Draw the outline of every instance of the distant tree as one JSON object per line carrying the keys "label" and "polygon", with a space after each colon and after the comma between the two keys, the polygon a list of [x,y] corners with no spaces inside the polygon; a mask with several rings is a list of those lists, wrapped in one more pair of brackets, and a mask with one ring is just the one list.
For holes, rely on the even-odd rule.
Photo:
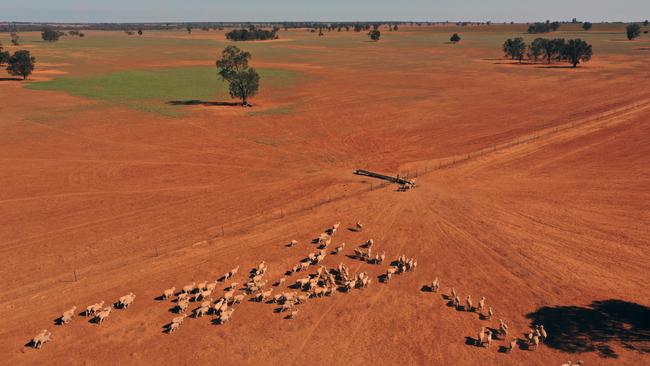
{"label": "distant tree", "polygon": [[534,40],[533,40],[529,48],[528,49],[528,54],[529,58],[533,60],[534,64],[538,61],[539,57],[545,53],[545,43],[547,40],[542,38],[538,38]]}
{"label": "distant tree", "polygon": [[377,41],[380,39],[381,33],[379,30],[373,30],[369,32],[369,36],[371,40],[376,41]]}
{"label": "distant tree", "polygon": [[538,42],[541,47],[542,51],[542,53],[546,59],[548,64],[550,64],[552,59],[555,55],[557,51],[554,43],[553,40],[545,39],[541,38]]}
{"label": "distant tree", "polygon": [[525,54],[527,46],[523,40],[523,38],[519,38],[510,39],[506,40],[503,46],[503,50],[507,56],[511,57],[512,60],[517,59],[521,63]]}
{"label": "distant tree", "polygon": [[143,31],[140,27],[140,30],[139,28],[137,32],[138,34],[138,35],[142,36],[143,35]]}
{"label": "distant tree", "polygon": [[191,26],[187,26],[186,29],[189,35],[190,34],[192,33],[192,28]]}
{"label": "distant tree", "polygon": [[11,39],[11,43],[15,46],[21,45],[20,44],[20,38],[18,34],[14,32],[11,32],[10,35]]}
{"label": "distant tree", "polygon": [[593,26],[594,25],[590,22],[585,22],[582,24],[582,28],[586,31],[590,30]]}
{"label": "distant tree", "polygon": [[58,41],[62,33],[49,27],[47,27],[42,29],[41,35],[43,40],[49,42],[54,42]]}
{"label": "distant tree", "polygon": [[398,31],[398,26],[396,23],[393,27],[394,32],[395,31]]}
{"label": "distant tree", "polygon": [[645,20],[643,24],[647,27],[649,24],[649,20]]}
{"label": "distant tree", "polygon": [[229,82],[229,91],[232,98],[238,98],[242,100],[242,106],[249,106],[248,102],[248,98],[257,94],[259,87],[260,76],[253,68],[248,67],[248,62],[251,58],[251,53],[242,51],[237,46],[227,46],[222,53],[222,58],[216,62],[218,73],[224,81]]}
{"label": "distant tree", "polygon": [[560,27],[560,23],[558,22],[552,22],[548,21],[544,23],[537,22],[529,26],[528,31],[528,33],[532,34],[541,33],[548,33],[552,31],[556,31]]}
{"label": "distant tree", "polygon": [[318,36],[320,37],[324,35],[323,30],[322,32],[322,28],[319,28],[319,32]]}
{"label": "distant tree", "polygon": [[3,48],[1,42],[0,43],[0,66],[6,65],[10,58],[10,53],[7,51],[3,50]]}
{"label": "distant tree", "polygon": [[568,62],[572,64],[575,69],[580,62],[586,62],[590,60],[592,56],[592,46],[586,42],[580,39],[570,39],[563,48],[562,52],[563,56]]}
{"label": "distant tree", "polygon": [[627,25],[626,31],[628,40],[632,40],[640,36],[641,32],[641,28],[638,24],[634,23]]}
{"label": "distant tree", "polygon": [[7,72],[14,76],[22,76],[24,81],[34,70],[36,61],[34,57],[32,57],[29,51],[25,50],[19,50],[14,53],[7,61]]}
{"label": "distant tree", "polygon": [[461,37],[456,33],[455,33],[451,36],[450,41],[455,44],[456,43],[458,43],[461,39]]}
{"label": "distant tree", "polygon": [[[270,31],[268,30],[253,28],[252,30],[243,28],[241,29],[236,29],[226,33],[226,39],[233,41],[239,41],[262,40],[271,40],[279,38],[275,29]],[[311,28],[309,32],[315,32],[315,29]]]}

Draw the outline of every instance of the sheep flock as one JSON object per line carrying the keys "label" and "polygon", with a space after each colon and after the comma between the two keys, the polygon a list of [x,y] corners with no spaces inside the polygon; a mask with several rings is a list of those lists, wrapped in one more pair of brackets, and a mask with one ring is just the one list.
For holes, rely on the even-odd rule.
{"label": "sheep flock", "polygon": [[[321,233],[311,243],[317,248],[285,271],[281,278],[269,279],[267,275],[269,266],[265,261],[261,261],[246,273],[241,273],[239,264],[215,279],[189,283],[180,287],[173,286],[161,291],[158,302],[171,302],[170,310],[175,315],[163,328],[165,334],[172,335],[180,331],[187,318],[210,318],[212,323],[222,325],[232,321],[236,310],[244,301],[272,305],[273,311],[288,321],[299,319],[300,305],[316,299],[342,296],[353,291],[362,291],[374,283],[367,271],[352,272],[342,260],[338,266],[329,268],[322,263],[327,256],[341,256],[347,247],[345,243],[333,245],[333,239],[340,227],[340,223],[336,223]],[[490,326],[496,312],[487,302],[486,297],[482,297],[475,303],[470,294],[463,301],[455,288],[451,286],[448,293],[441,294],[441,281],[437,278],[421,287],[424,293],[439,294],[448,307],[476,316],[486,323],[473,338],[473,346],[489,349],[495,342],[505,342],[501,347],[501,352],[510,353],[518,349],[535,351],[550,337],[542,323],[527,331],[525,337],[513,337],[506,322],[498,318],[498,325]],[[115,312],[123,313],[135,303],[136,295],[130,292],[107,306],[104,301],[89,305],[78,315],[76,305],[62,312],[57,321],[58,326],[69,326],[77,315],[87,317],[91,323],[101,326]],[[352,249],[347,258],[373,266],[383,266],[386,262],[386,253],[377,249],[373,239],[368,239]],[[377,281],[387,286],[393,277],[417,270],[417,259],[402,254],[388,264]],[[36,350],[53,339],[52,332],[44,329],[34,336],[29,345]],[[358,233],[363,232],[364,226],[359,221],[348,230]],[[294,239],[283,245],[290,248],[299,246],[299,242]]]}

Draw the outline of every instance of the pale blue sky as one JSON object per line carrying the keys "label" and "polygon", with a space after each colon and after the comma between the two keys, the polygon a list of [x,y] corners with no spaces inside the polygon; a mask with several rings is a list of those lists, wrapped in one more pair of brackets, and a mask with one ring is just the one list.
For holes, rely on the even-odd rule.
{"label": "pale blue sky", "polygon": [[0,0],[0,21],[98,22],[149,22],[172,21],[294,21],[306,20],[327,21],[375,20],[418,20],[422,21],[467,20],[517,21],[568,20],[575,17],[581,20],[600,21],[639,21],[650,17],[650,0],[489,0],[227,0],[21,0]]}

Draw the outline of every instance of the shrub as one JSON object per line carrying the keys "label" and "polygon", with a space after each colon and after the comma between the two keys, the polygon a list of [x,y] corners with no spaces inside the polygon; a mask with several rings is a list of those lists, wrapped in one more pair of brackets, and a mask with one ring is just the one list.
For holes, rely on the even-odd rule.
{"label": "shrub", "polygon": [[641,32],[641,28],[639,24],[633,23],[629,24],[626,28],[626,32],[628,40],[632,40],[640,36]]}
{"label": "shrub", "polygon": [[451,36],[450,40],[452,43],[456,43],[460,41],[461,39],[461,37],[456,33],[455,33]]}

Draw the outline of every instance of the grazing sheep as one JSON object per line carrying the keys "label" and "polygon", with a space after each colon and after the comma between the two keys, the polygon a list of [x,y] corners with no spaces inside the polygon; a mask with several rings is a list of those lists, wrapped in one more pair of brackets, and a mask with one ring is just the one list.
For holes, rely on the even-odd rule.
{"label": "grazing sheep", "polygon": [[539,328],[540,333],[541,337],[541,341],[544,342],[545,342],[548,336],[548,335],[543,325],[540,325]]}
{"label": "grazing sheep", "polygon": [[128,294],[124,296],[120,297],[117,303],[121,308],[126,309],[133,303],[136,297],[136,295],[131,292],[131,293]]}
{"label": "grazing sheep", "polygon": [[467,311],[472,312],[474,311],[473,303],[472,302],[471,297],[469,294],[466,299]]}
{"label": "grazing sheep", "polygon": [[205,287],[205,288],[207,291],[211,291],[211,292],[215,290],[217,285],[216,283],[212,282],[210,283],[208,283]]}
{"label": "grazing sheep", "polygon": [[166,300],[173,296],[174,292],[175,294],[176,288],[174,287],[168,289],[163,291],[162,299]]}
{"label": "grazing sheep", "polygon": [[199,283],[197,286],[197,290],[202,291],[200,290],[204,290],[208,283],[208,281],[206,281]]}
{"label": "grazing sheep", "polygon": [[43,345],[44,344],[50,341],[52,337],[52,333],[50,331],[46,330],[42,330],[40,333],[35,336],[32,340],[33,348],[38,349],[40,349]]}
{"label": "grazing sheep", "polygon": [[491,306],[488,309],[488,316],[487,314],[486,319],[491,320],[494,314],[493,309]]}
{"label": "grazing sheep", "polygon": [[392,267],[387,270],[387,274],[391,274],[391,275],[396,273],[398,270],[397,268],[393,267]]}
{"label": "grazing sheep", "polygon": [[309,267],[309,262],[301,262],[300,265],[300,270],[307,270]]}
{"label": "grazing sheep", "polygon": [[451,290],[451,297],[453,298],[457,297],[457,295],[456,291],[454,287],[452,287]]}
{"label": "grazing sheep", "polygon": [[112,309],[111,307],[107,307],[95,315],[95,318],[98,324],[102,324],[106,318],[110,315]]}
{"label": "grazing sheep", "polygon": [[291,311],[290,316],[289,314],[288,319],[295,319],[296,315],[297,317],[298,311],[296,308],[295,310]]}
{"label": "grazing sheep", "polygon": [[194,310],[194,316],[197,317],[197,318],[207,314],[209,311],[209,306],[202,306]]}
{"label": "grazing sheep", "polygon": [[478,307],[478,311],[482,313],[483,310],[485,306],[485,300],[486,300],[484,296],[479,300]]}
{"label": "grazing sheep", "polygon": [[176,309],[177,307],[178,312],[185,312],[189,305],[189,300],[185,299],[182,300],[177,302]]}
{"label": "grazing sheep", "polygon": [[195,282],[192,282],[192,283],[183,287],[182,290],[183,293],[187,293],[188,294],[193,292],[195,288]]}
{"label": "grazing sheep", "polygon": [[355,231],[359,232],[363,231],[363,225],[359,222],[357,222],[355,227]]}
{"label": "grazing sheep", "polygon": [[177,302],[178,302],[189,299],[190,295],[188,293],[182,292],[184,293],[180,293],[177,297]]}
{"label": "grazing sheep", "polygon": [[506,323],[503,320],[499,319],[499,324],[500,322],[499,329],[499,335],[507,336],[508,332],[508,327]]}
{"label": "grazing sheep", "polygon": [[238,295],[233,296],[232,300],[232,304],[236,304],[240,303],[244,300],[245,296],[246,295],[240,294]]}
{"label": "grazing sheep", "polygon": [[484,327],[482,327],[478,334],[477,339],[477,344],[478,346],[482,346],[484,344],[486,337],[486,328]]}
{"label": "grazing sheep", "polygon": [[488,349],[491,346],[492,342],[492,331],[488,330],[487,333],[486,341],[487,347]]}
{"label": "grazing sheep", "polygon": [[392,273],[388,272],[387,272],[384,277],[383,281],[384,283],[388,283],[391,279],[392,277]]}
{"label": "grazing sheep", "polygon": [[62,313],[62,315],[60,318],[60,324],[69,324],[72,320],[72,319],[75,315],[75,313],[77,308],[78,307],[74,306],[72,308]]}
{"label": "grazing sheep", "polygon": [[291,240],[289,244],[288,245],[289,247],[293,247],[297,245],[298,243],[298,241],[296,240]]}
{"label": "grazing sheep", "polygon": [[512,351],[516,349],[517,343],[517,339],[515,338],[513,338],[510,343],[509,346],[508,350],[507,348],[508,353],[512,353]]}
{"label": "grazing sheep", "polygon": [[436,277],[432,282],[431,287],[430,287],[432,292],[436,292],[437,293],[439,291],[440,285],[439,279]]}
{"label": "grazing sheep", "polygon": [[84,314],[87,316],[89,316],[94,317],[97,312],[101,311],[102,307],[103,309],[104,301],[100,301],[102,302],[91,305],[87,307]]}
{"label": "grazing sheep", "polygon": [[531,345],[535,347],[531,349],[533,350],[537,350],[538,347],[540,342],[540,337],[536,335],[534,337],[533,335],[532,342],[530,344],[529,349]]}
{"label": "grazing sheep", "polygon": [[238,265],[229,272],[230,273],[230,277],[232,277],[237,274],[238,270],[239,270],[240,266]]}
{"label": "grazing sheep", "polygon": [[333,254],[337,254],[343,251],[345,247],[345,243],[341,243],[341,245],[335,248],[335,250],[331,253]]}

